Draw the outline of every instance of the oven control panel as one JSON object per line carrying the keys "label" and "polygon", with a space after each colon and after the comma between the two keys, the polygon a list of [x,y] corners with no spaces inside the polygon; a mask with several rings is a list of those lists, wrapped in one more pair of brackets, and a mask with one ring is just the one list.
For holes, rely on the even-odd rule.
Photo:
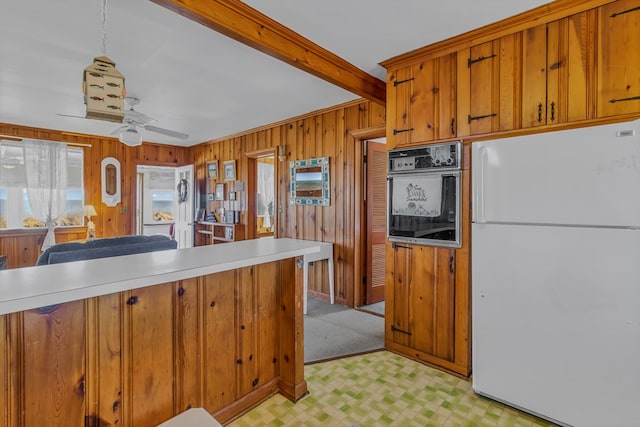
{"label": "oven control panel", "polygon": [[396,150],[389,151],[389,173],[398,172],[421,171],[432,170],[455,169],[460,169],[461,142],[452,142],[454,143],[437,144],[416,148]]}

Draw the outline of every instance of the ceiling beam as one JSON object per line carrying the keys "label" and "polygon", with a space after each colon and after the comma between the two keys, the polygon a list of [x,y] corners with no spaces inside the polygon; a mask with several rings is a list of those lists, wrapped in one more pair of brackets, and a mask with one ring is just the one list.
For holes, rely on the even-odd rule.
{"label": "ceiling beam", "polygon": [[367,73],[336,55],[305,38],[295,32],[238,0],[150,0],[189,19],[204,25],[218,32],[322,79],[369,100],[384,105],[386,101],[386,83]]}

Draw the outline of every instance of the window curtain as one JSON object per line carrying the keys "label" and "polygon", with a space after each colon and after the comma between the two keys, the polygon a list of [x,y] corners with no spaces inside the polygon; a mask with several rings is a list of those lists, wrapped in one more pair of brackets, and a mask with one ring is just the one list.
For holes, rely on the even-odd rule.
{"label": "window curtain", "polygon": [[32,213],[37,219],[46,222],[47,233],[42,246],[43,251],[55,244],[54,222],[60,218],[65,212],[66,206],[67,176],[67,148],[66,144],[35,140],[24,140],[23,144],[25,167],[27,174],[27,196]]}
{"label": "window curtain", "polygon": [[264,220],[263,227],[271,227],[271,217],[273,208],[274,194],[274,164],[258,161],[258,177],[257,181],[258,192],[262,197],[264,201]]}

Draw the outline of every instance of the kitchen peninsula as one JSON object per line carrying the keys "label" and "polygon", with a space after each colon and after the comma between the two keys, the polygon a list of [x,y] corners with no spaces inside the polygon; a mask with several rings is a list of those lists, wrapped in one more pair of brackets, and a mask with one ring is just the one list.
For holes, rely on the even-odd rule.
{"label": "kitchen peninsula", "polygon": [[262,239],[215,245],[0,271],[0,402],[0,419],[8,419],[8,426],[47,424],[53,426],[156,425],[191,407],[203,407],[224,424],[278,391],[295,402],[308,392],[303,376],[302,271],[295,259],[319,251],[321,243],[294,239]]}

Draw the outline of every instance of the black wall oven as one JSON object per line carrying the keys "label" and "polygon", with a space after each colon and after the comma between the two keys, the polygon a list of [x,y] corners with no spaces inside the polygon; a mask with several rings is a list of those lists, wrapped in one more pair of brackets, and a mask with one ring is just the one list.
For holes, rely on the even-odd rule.
{"label": "black wall oven", "polygon": [[414,148],[393,150],[388,153],[388,222],[387,233],[389,241],[461,248],[461,229],[460,206],[461,184],[461,142],[443,143]]}

